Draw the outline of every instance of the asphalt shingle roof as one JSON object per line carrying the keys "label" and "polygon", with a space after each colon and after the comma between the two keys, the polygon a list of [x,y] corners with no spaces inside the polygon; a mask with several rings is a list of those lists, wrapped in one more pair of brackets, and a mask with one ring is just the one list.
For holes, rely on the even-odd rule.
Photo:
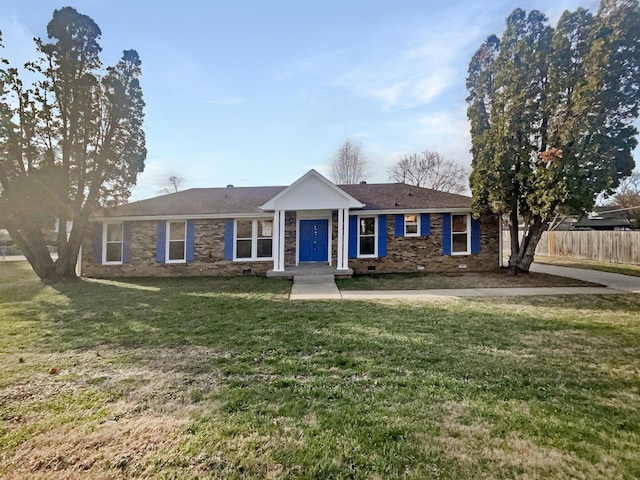
{"label": "asphalt shingle roof", "polygon": [[[104,212],[107,216],[116,217],[156,216],[169,215],[213,215],[262,213],[259,207],[288,187],[284,186],[264,186],[256,187],[195,188],[131,203],[108,209]],[[391,210],[469,208],[471,201],[470,197],[398,183],[387,183],[385,184],[365,184],[339,185],[339,187],[365,205],[364,210]]]}

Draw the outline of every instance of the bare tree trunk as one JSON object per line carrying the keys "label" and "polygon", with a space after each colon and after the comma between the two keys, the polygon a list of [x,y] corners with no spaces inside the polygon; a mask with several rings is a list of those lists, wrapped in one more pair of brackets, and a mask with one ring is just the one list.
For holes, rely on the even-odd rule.
{"label": "bare tree trunk", "polygon": [[534,260],[535,251],[543,233],[547,228],[546,222],[543,221],[540,217],[536,217],[530,226],[527,233],[524,237],[517,256],[516,267],[519,272],[529,272],[530,267]]}
{"label": "bare tree trunk", "polygon": [[31,265],[34,271],[43,282],[48,284],[55,283],[60,280],[56,272],[56,265],[52,259],[44,239],[40,230],[36,228],[32,227],[23,228],[19,231],[10,224],[6,226],[12,239],[23,253]]}
{"label": "bare tree trunk", "polygon": [[[56,262],[56,272],[59,277],[63,279],[73,279],[77,278],[76,268],[80,249],[87,222],[85,218],[79,217],[75,219],[68,239],[65,243],[63,248],[58,250],[58,258]],[[65,239],[66,237],[66,225],[65,227]]]}
{"label": "bare tree trunk", "polygon": [[518,219],[517,212],[512,211],[509,216],[510,245],[510,254],[508,262],[508,268],[510,272],[514,274],[517,273],[517,257],[520,247]]}
{"label": "bare tree trunk", "polygon": [[509,270],[511,274],[528,273],[531,265],[534,261],[535,251],[543,233],[548,228],[546,223],[541,217],[535,217],[528,227],[521,240],[519,237],[519,230],[517,224],[517,215],[511,214],[510,236],[511,252],[508,265]]}

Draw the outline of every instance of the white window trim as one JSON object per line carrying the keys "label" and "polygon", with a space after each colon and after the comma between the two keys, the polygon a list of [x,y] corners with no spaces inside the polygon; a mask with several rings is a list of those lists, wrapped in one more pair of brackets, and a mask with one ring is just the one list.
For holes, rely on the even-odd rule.
{"label": "white window trim", "polygon": [[[357,227],[357,258],[378,258],[378,232],[379,224],[377,215],[364,215],[358,216]],[[360,240],[361,236],[360,231],[360,222],[361,218],[374,218],[374,254],[360,254],[360,248],[361,243]]]}
{"label": "white window trim", "polygon": [[[417,214],[409,214],[405,213],[404,216],[404,236],[407,237],[418,237],[420,236],[421,228],[421,214],[415,213]],[[417,228],[416,233],[407,233],[407,224],[406,217],[409,215],[414,215],[416,218],[416,222]]]}
{"label": "white window trim", "polygon": [[[123,265],[124,247],[124,224],[121,222],[103,222],[102,245],[102,265]],[[120,255],[121,259],[120,261],[107,261],[107,243],[117,243],[115,242],[107,242],[107,233],[108,225],[120,225],[122,229],[122,235]]]}
{"label": "white window trim", "polygon": [[169,259],[170,251],[170,239],[171,235],[170,228],[171,228],[170,223],[178,223],[181,221],[171,220],[166,221],[165,236],[165,263],[175,264],[180,263],[186,263],[186,257],[187,235],[187,222],[185,221],[183,222],[184,226],[184,244],[183,255],[181,259]]}
{"label": "white window trim", "polygon": [[[454,252],[454,234],[453,227],[454,223],[453,218],[455,216],[461,216],[465,214],[451,214],[451,246],[450,248],[452,256],[471,255],[471,215],[466,213],[466,224],[467,246],[466,251],[462,252]],[[459,235],[463,232],[458,232]]]}
{"label": "white window trim", "polygon": [[[257,219],[234,219],[233,240],[233,261],[243,262],[250,261],[273,261],[273,246],[274,230],[275,223],[273,222],[273,218],[261,218]],[[252,224],[251,249],[251,257],[247,257],[237,258],[237,224],[238,220],[242,220],[244,221],[251,220]],[[272,221],[272,234],[271,238],[272,244],[272,252],[270,257],[258,257],[258,238],[269,238],[267,237],[258,237],[259,228],[258,221],[268,221]]]}

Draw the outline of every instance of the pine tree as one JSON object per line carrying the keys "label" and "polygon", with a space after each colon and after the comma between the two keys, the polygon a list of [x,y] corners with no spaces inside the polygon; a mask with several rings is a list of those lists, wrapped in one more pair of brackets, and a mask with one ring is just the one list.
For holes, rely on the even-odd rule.
{"label": "pine tree", "polygon": [[[583,9],[563,14],[554,30],[549,27],[543,14],[535,10],[527,14],[518,8],[507,18],[507,27],[501,39],[491,35],[477,51],[469,65],[468,88],[468,115],[471,125],[473,159],[471,180],[474,214],[490,211],[507,217],[511,234],[511,253],[508,266],[515,271],[528,271],[538,242],[549,221],[560,208],[579,214],[590,210],[601,192],[612,193],[624,177],[630,174],[634,166],[632,152],[637,143],[633,121],[637,118],[640,101],[640,12],[637,0],[603,0],[596,16]],[[524,231],[519,230],[518,223],[524,224]]]}

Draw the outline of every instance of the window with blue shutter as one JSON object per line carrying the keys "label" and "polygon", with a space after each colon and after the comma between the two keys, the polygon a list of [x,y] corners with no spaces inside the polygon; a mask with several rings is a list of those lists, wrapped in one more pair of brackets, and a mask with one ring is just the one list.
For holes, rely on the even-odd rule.
{"label": "window with blue shutter", "polygon": [[234,219],[228,219],[225,221],[224,242],[224,260],[233,260],[234,234]]}
{"label": "window with blue shutter", "polygon": [[195,220],[187,220],[186,229],[186,261],[194,261],[194,253],[195,231]]}
{"label": "window with blue shutter", "polygon": [[378,257],[383,257],[387,256],[387,215],[378,215]]}
{"label": "window with blue shutter", "polygon": [[480,254],[480,241],[481,237],[480,220],[472,218],[471,221],[471,254]]}
{"label": "window with blue shutter", "polygon": [[395,216],[394,235],[397,237],[403,237],[404,235],[404,214],[396,214]]}
{"label": "window with blue shutter", "polygon": [[430,221],[430,214],[426,213],[421,214],[420,231],[420,235],[423,236],[428,236],[431,234],[430,229],[431,228]]}
{"label": "window with blue shutter", "polygon": [[156,256],[156,261],[160,263],[165,263],[166,235],[166,221],[158,221],[157,226],[157,233]]}
{"label": "window with blue shutter", "polygon": [[102,264],[102,245],[103,223],[93,223],[92,242],[92,260],[94,264]]}
{"label": "window with blue shutter", "polygon": [[123,242],[122,259],[123,263],[130,263],[131,259],[130,248],[131,250],[132,228],[132,222],[124,222],[123,227]]}
{"label": "window with blue shutter", "polygon": [[442,213],[442,227],[443,255],[451,255],[451,213]]}
{"label": "window with blue shutter", "polygon": [[349,247],[348,258],[357,258],[358,252],[358,217],[354,215],[355,216],[349,216]]}

